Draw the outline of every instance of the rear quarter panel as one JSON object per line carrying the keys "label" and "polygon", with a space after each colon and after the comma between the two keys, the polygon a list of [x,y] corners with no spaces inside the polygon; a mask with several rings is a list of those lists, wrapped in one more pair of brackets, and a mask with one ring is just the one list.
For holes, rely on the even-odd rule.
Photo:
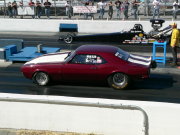
{"label": "rear quarter panel", "polygon": [[149,66],[144,66],[139,64],[135,64],[121,59],[113,55],[109,55],[111,56],[105,57],[105,60],[106,58],[109,64],[109,68],[112,70],[109,70],[108,76],[114,73],[119,72],[124,73],[131,77],[132,78],[145,78],[149,77]]}

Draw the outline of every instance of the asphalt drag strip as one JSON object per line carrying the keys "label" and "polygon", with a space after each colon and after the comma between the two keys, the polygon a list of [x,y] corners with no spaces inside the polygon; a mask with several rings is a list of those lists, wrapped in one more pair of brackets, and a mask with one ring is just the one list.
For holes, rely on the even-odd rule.
{"label": "asphalt drag strip", "polygon": [[96,98],[105,98],[112,99],[135,100],[148,101],[167,102],[180,103],[180,76],[176,73],[180,71],[178,68],[173,68],[166,66],[163,68],[158,68],[152,71],[150,78],[145,80],[138,80],[133,83],[129,89],[125,90],[115,90],[111,88],[106,84],[92,83],[63,83],[55,82],[48,86],[39,86],[35,84],[30,80],[25,78],[20,71],[20,67],[25,63],[14,63],[6,67],[0,67],[0,93],[10,93],[21,94],[40,95],[44,95],[67,96],[79,97]]}

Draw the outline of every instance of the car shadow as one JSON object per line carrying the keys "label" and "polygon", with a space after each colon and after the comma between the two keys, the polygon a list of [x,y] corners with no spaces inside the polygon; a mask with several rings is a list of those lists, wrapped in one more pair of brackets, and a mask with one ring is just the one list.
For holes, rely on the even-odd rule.
{"label": "car shadow", "polygon": [[80,82],[52,82],[48,85],[51,86],[57,86],[62,85],[74,87],[93,87],[91,88],[96,87],[109,87],[108,83],[106,82],[88,82],[84,81],[86,82],[82,81],[83,82],[78,81]]}
{"label": "car shadow", "polygon": [[55,93],[55,94],[59,93],[61,95],[62,93],[66,93],[74,95],[75,94],[82,93],[82,92],[87,94],[95,92],[100,93],[102,92],[107,94],[113,92],[120,92],[121,94],[128,91],[138,91],[151,89],[156,90],[163,90],[168,88],[172,88],[175,82],[172,75],[156,74],[151,74],[150,78],[143,80],[138,80],[134,81],[130,87],[124,90],[122,90],[118,91],[114,89],[109,87],[109,85],[105,82],[100,83],[94,82],[90,82],[86,83],[82,82],[60,82],[62,83],[56,82],[52,83],[48,86],[37,86],[39,87],[37,92],[39,92],[36,94],[45,95],[50,95]]}
{"label": "car shadow", "polygon": [[172,75],[156,74],[152,74],[151,73],[150,78],[143,80],[136,81],[134,82],[132,87],[128,90],[137,89],[155,89],[160,90],[173,87],[173,85],[176,81],[174,80]]}

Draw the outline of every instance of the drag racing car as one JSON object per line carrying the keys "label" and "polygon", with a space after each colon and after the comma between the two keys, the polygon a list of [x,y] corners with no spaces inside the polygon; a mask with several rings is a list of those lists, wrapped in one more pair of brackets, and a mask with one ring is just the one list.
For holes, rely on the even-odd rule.
{"label": "drag racing car", "polygon": [[[107,33],[89,34],[78,34],[77,26],[74,24],[63,24],[65,25],[61,25],[66,28],[62,28],[61,30],[59,40],[63,40],[65,43],[69,44],[75,42],[73,41],[82,42],[107,42],[124,43],[122,42],[128,39],[133,39],[134,36],[135,38],[135,35],[144,34],[143,28],[141,24],[135,24],[133,28],[129,31],[125,32],[119,32]],[[69,29],[67,28],[65,27],[69,27]]]}
{"label": "drag racing car", "polygon": [[130,84],[132,80],[137,79],[144,79],[149,77],[150,73],[150,68],[155,68],[155,62],[151,61],[151,57],[147,57],[138,55],[130,54],[128,52],[124,51],[119,48],[114,46],[104,45],[84,45],[79,47],[75,50],[71,52],[57,53],[47,54],[34,59],[30,61],[25,63],[21,68],[21,70],[25,77],[33,80],[33,82],[37,84],[42,86],[47,85],[51,82],[55,81],[66,82],[86,82],[84,83],[93,82],[106,82],[112,87],[119,90],[127,88]]}
{"label": "drag racing car", "polygon": [[128,44],[152,44],[154,41],[161,40],[165,41],[163,40],[169,39],[170,35],[171,34],[167,34],[171,29],[169,26],[164,29],[160,30],[160,29],[165,21],[161,19],[151,19],[150,22],[153,29],[150,32],[146,33],[144,32],[143,27],[141,24],[135,24],[133,28],[128,31],[124,31],[109,33],[88,34],[82,34],[78,33],[78,28],[77,24],[61,24],[60,27],[59,40],[63,40],[65,43],[70,44],[74,42],[74,41],[81,42],[105,42],[113,43]]}

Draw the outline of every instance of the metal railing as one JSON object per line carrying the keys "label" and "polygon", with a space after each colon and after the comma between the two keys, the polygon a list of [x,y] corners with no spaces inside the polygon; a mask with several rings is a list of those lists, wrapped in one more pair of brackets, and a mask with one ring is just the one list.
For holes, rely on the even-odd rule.
{"label": "metal railing", "polygon": [[[138,10],[138,14],[142,16],[148,16],[152,16],[153,12],[153,7],[152,3],[143,3],[139,6]],[[50,13],[52,17],[55,16],[53,17],[61,16],[65,18],[68,18],[66,14],[66,8],[61,6],[61,7],[56,4],[52,3],[53,5],[51,7],[51,13]],[[172,10],[173,6],[172,3],[161,3],[160,14],[162,18],[168,15],[170,15],[172,18]],[[4,16],[4,17],[8,16],[7,10],[7,6],[5,3],[4,5],[0,5],[0,15]],[[84,13],[79,13],[81,14],[73,14],[72,19],[74,18],[85,19],[85,18],[83,14]],[[132,15],[133,13],[132,5],[130,5],[129,8],[129,16],[132,16],[131,18],[133,19],[133,15]],[[105,19],[108,18],[108,5],[105,10],[105,14],[104,17]],[[116,18],[116,10],[114,6],[114,12],[113,15],[115,20]],[[97,16],[93,19],[99,19],[98,16],[99,13],[94,13],[94,16]],[[44,9],[43,5],[42,8],[42,16],[45,16]],[[97,5],[97,3],[94,4]],[[178,13],[179,15],[180,13],[180,12]],[[124,13],[120,13],[122,14]],[[120,15],[122,16],[124,15]],[[140,17],[142,18],[144,17]]]}
{"label": "metal railing", "polygon": [[120,109],[131,110],[135,110],[140,111],[143,115],[143,124],[144,128],[143,129],[144,135],[149,135],[149,125],[148,116],[146,112],[141,108],[138,106],[132,105],[128,105],[118,104],[120,105],[114,104],[107,104],[98,102],[96,103],[85,102],[75,101],[67,101],[66,99],[66,101],[58,99],[59,100],[55,100],[39,99],[32,99],[16,97],[17,98],[7,97],[2,97],[1,95],[0,100],[1,101],[15,102],[19,102],[36,103],[50,104],[67,105],[77,106],[92,107],[106,108],[113,109]]}

